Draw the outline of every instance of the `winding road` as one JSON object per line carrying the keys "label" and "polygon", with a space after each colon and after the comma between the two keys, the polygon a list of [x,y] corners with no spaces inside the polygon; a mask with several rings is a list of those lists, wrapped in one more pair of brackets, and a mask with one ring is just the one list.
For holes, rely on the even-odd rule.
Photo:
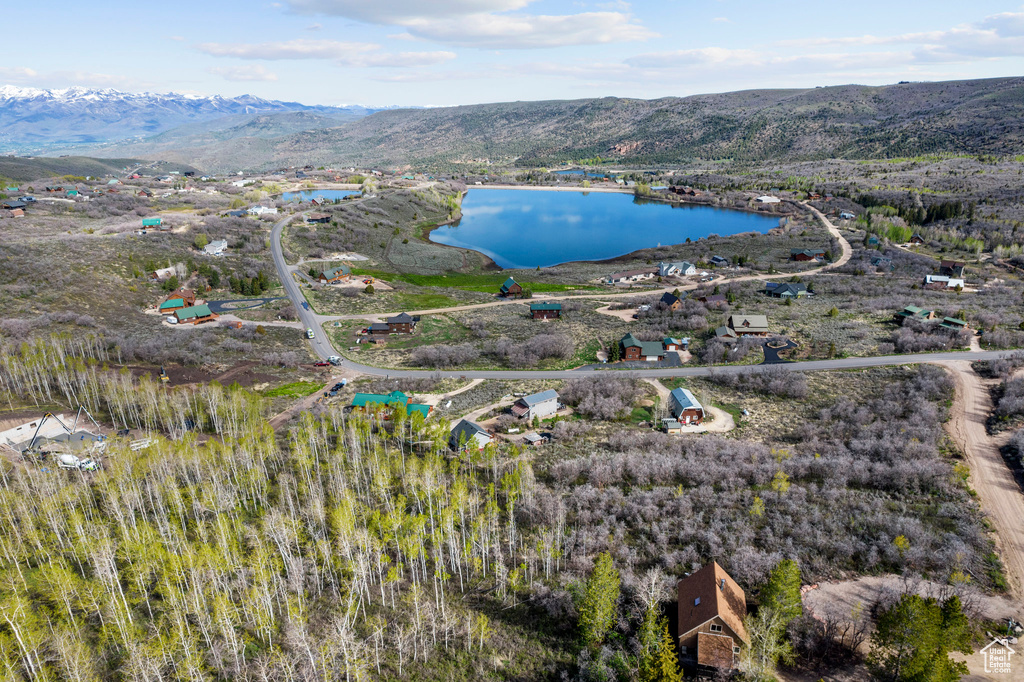
{"label": "winding road", "polygon": [[[788,371],[850,370],[874,367],[931,363],[943,365],[953,371],[957,385],[957,395],[949,430],[964,450],[970,463],[971,477],[983,508],[993,523],[1012,594],[1019,599],[1024,593],[1024,532],[1020,523],[1024,515],[1024,497],[1002,459],[999,449],[1003,439],[994,439],[986,434],[985,421],[993,408],[987,388],[970,366],[972,361],[991,360],[1010,355],[1016,351],[983,351],[973,342],[971,351],[928,353],[791,362],[772,366]],[[452,377],[475,379],[570,379],[610,372],[657,382],[659,378],[733,374],[758,370],[748,365],[709,367],[685,366],[660,369],[620,369],[593,367],[566,371],[500,370],[437,371],[380,368],[341,359],[341,369],[349,376],[365,375],[401,378]],[[275,223],[272,233],[271,249],[278,275],[303,324],[316,331],[316,338],[309,341],[315,353],[322,359],[338,354],[324,333],[320,323],[339,317],[320,316],[303,307],[304,298],[283,256],[280,235],[292,216]],[[853,249],[836,227],[816,209],[806,206],[842,244],[842,256],[836,261],[804,275],[820,273],[840,267],[850,260]],[[415,311],[419,314],[506,304],[500,302],[431,311]],[[588,298],[607,298],[617,296],[636,296],[637,291],[624,294],[583,295]],[[760,275],[742,279],[768,278]]]}
{"label": "winding road", "polygon": [[[705,376],[717,374],[732,374],[751,371],[752,366],[738,365],[711,367],[679,367],[659,369],[631,369],[593,368],[551,371],[537,370],[467,370],[445,371],[379,368],[343,358],[340,365],[351,373],[400,378],[442,377],[447,378],[496,379],[567,379],[613,371],[620,376],[660,378],[668,377]],[[308,341],[316,355],[323,359],[340,354],[333,346],[321,326],[325,322],[340,319],[361,319],[368,315],[338,316],[319,315],[303,307],[304,297],[284,257],[281,238],[284,227],[294,218],[304,215],[300,213],[283,218],[273,226],[271,238],[271,250],[278,276],[288,296],[292,301],[304,326],[315,330],[315,338]],[[808,371],[858,369],[870,367],[961,361],[991,360],[1010,355],[1014,351],[963,351],[805,361],[775,365],[789,371]],[[813,275],[840,267],[850,260],[853,249],[836,227],[816,209],[806,206],[842,245],[842,255],[838,260],[811,272],[803,272],[801,276]],[[591,298],[602,299],[660,293],[675,290],[674,286],[662,290],[639,292],[586,294],[573,296],[550,296],[546,298]],[[511,304],[520,301],[496,301],[488,303],[420,311],[407,311],[411,314],[432,314]],[[789,277],[791,273],[776,275],[754,275],[728,281]],[[373,315],[379,317],[396,313]]]}

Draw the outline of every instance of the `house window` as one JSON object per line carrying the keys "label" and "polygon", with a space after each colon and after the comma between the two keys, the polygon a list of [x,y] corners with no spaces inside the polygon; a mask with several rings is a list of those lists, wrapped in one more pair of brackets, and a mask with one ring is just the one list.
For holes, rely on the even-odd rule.
{"label": "house window", "polygon": [[717,624],[711,624],[710,627],[710,632],[715,633],[721,633],[722,631],[722,626]]}
{"label": "house window", "polygon": [[696,606],[700,605],[700,597],[696,597],[694,601],[694,605]]}
{"label": "house window", "polygon": [[680,646],[680,651],[681,655],[685,656],[687,654],[687,650],[688,650],[687,646],[683,645],[684,646]]}
{"label": "house window", "polygon": [[733,651],[735,655],[739,655],[740,653],[740,647],[736,646],[734,646],[733,649]]}

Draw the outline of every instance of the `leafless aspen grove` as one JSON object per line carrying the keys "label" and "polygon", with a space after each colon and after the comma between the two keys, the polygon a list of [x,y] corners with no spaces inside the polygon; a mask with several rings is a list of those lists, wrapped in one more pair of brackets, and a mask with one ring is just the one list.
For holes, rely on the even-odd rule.
{"label": "leafless aspen grove", "polygon": [[[648,601],[668,598],[666,580],[716,558],[741,584],[758,585],[781,558],[798,558],[808,579],[868,572],[909,571],[944,579],[957,570],[984,586],[993,561],[977,509],[955,471],[940,454],[941,420],[952,385],[942,371],[926,367],[889,377],[881,389],[811,410],[790,442],[762,443],[716,437],[686,438],[613,430],[600,438],[563,426],[545,461],[516,446],[489,447],[478,453],[456,455],[447,448],[448,424],[399,409],[389,418],[331,407],[307,414],[286,435],[273,433],[258,395],[213,384],[172,389],[105,367],[117,354],[101,337],[63,336],[0,349],[0,386],[12,401],[85,406],[107,423],[153,433],[153,444],[133,453],[124,439],[112,439],[97,473],[61,471],[34,463],[0,461],[0,542],[5,578],[0,589],[0,665],[6,677],[39,680],[309,680],[390,677],[477,679],[493,669],[496,658],[522,678],[548,677],[570,669],[582,679],[597,679],[637,652],[637,629]],[[577,586],[602,551],[610,552],[623,579],[615,637],[597,656],[574,646]],[[617,419],[622,410],[608,401],[618,388],[580,381],[566,387],[567,397],[597,418]],[[771,393],[797,410],[808,388],[801,377],[740,380],[733,389]],[[810,642],[829,636],[813,620],[801,623]]]}

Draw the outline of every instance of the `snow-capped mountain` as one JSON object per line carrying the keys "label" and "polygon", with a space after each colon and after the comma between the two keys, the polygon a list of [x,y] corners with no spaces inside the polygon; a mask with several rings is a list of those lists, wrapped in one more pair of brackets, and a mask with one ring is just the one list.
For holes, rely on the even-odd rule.
{"label": "snow-capped mountain", "polygon": [[185,124],[209,121],[230,116],[239,116],[238,122],[244,122],[244,116],[307,112],[339,121],[352,120],[372,113],[374,109],[358,106],[333,107],[304,105],[299,103],[268,100],[248,95],[230,98],[172,93],[132,93],[109,89],[96,89],[77,87],[50,90],[6,85],[0,87],[0,149],[15,150],[60,145],[91,144],[151,136]]}

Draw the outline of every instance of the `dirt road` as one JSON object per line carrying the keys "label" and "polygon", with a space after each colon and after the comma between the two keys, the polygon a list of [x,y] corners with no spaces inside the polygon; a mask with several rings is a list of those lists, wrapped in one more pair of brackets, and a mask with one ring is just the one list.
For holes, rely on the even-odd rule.
{"label": "dirt road", "polygon": [[1004,565],[1011,592],[1019,603],[1024,603],[1024,495],[1002,457],[1000,449],[1011,434],[1007,433],[992,437],[987,432],[985,423],[994,408],[989,391],[996,380],[983,380],[971,367],[967,360],[939,363],[951,370],[957,386],[956,397],[947,426],[948,431],[965,453],[970,469],[970,483],[977,493],[982,508],[992,523],[999,555]]}

